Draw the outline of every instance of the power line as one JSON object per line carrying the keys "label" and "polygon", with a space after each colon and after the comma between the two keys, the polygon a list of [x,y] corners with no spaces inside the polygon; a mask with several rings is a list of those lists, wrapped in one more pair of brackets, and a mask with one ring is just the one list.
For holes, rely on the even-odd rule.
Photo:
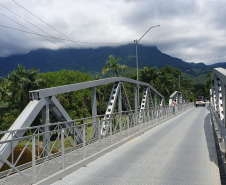
{"label": "power line", "polygon": [[[18,3],[16,1],[12,0],[12,1],[25,10],[38,19],[42,22],[44,23],[51,28],[57,32],[62,35],[66,38],[73,42],[80,47],[84,49],[86,49],[80,45],[69,38],[60,32],[56,29],[54,28],[50,25],[35,15],[28,10]],[[97,56],[91,52],[87,50],[87,52],[88,52],[94,56],[100,59],[101,58]],[[101,60],[103,60],[102,58]]]}
{"label": "power line", "polygon": [[5,44],[8,45],[22,49],[28,51],[32,51],[27,49],[26,49],[12,44],[8,43],[5,42],[0,40],[0,42]]}
{"label": "power line", "polygon": [[[25,21],[32,25],[38,29],[51,36],[53,36],[49,34],[32,23],[22,17],[8,8],[1,4],[0,5],[6,9],[19,17]],[[24,27],[29,30],[35,33],[33,30],[31,30],[28,28],[13,20],[9,18],[9,19]],[[73,49],[75,48],[73,48],[68,45],[64,43],[62,42],[64,41],[57,40],[69,47]],[[60,47],[62,47],[57,44],[44,37],[42,37],[49,41],[59,46]],[[93,53],[88,51],[88,52],[92,54],[98,58],[100,57],[97,56],[93,54]],[[67,52],[72,52],[69,50],[67,50]],[[103,59],[100,58],[102,61]],[[9,17],[5,16],[6,17],[8,18]],[[70,57],[71,59],[71,56]]]}
{"label": "power line", "polygon": [[[72,40],[60,38],[51,36],[44,35],[33,32],[29,32],[24,30],[22,30],[15,28],[3,25],[0,25],[0,26],[8,29],[12,29],[13,30],[22,32],[35,35],[43,37],[51,38],[56,39],[67,41],[71,41]],[[124,44],[135,43],[131,41],[132,42],[128,42],[114,43],[98,43],[86,42],[78,41],[74,41],[72,42],[76,42],[88,44]],[[9,18],[11,20],[14,22],[15,22],[20,25],[24,27],[24,26],[13,20]],[[1,13],[0,14],[1,15],[2,15],[8,18],[8,17]]]}
{"label": "power line", "polygon": [[[30,24],[34,26],[40,30],[46,33],[46,32],[40,29],[33,24],[28,21],[16,13],[4,6],[5,5],[0,4],[2,6],[9,11],[22,19]],[[5,17],[19,25],[31,31],[30,33],[37,34],[37,33],[23,25],[12,19],[5,15],[1,13],[0,14],[1,15]],[[64,47],[60,46],[60,45],[55,43],[47,38],[44,37],[40,35],[42,37],[48,41],[49,41],[54,44],[60,47],[60,48],[64,48],[67,49]],[[42,53],[38,51],[40,54],[46,58],[50,58],[48,59],[53,60],[48,56],[46,56],[42,54]],[[62,62],[62,61],[58,59],[54,59],[60,62]],[[22,48],[20,47],[13,45],[15,47]],[[67,52],[69,52],[68,49]],[[11,27],[8,27],[8,29],[9,28]],[[6,26],[3,27],[6,27],[7,28]],[[71,56],[70,57],[71,59]]]}
{"label": "power line", "polygon": [[[47,34],[51,36],[51,35],[46,32],[33,24],[19,15],[8,8],[1,4],[0,5],[9,11],[22,19],[38,29]],[[32,30],[28,28],[13,20],[6,16],[7,15],[1,14],[2,15],[14,22],[27,29],[33,32],[33,33],[37,33]],[[54,44],[55,44],[60,47],[63,47],[61,46],[58,44],[57,44],[50,40],[44,37],[42,37],[49,41],[53,43]]]}
{"label": "power line", "polygon": [[[0,14],[1,15],[14,22],[27,29],[33,32],[29,32],[22,30],[21,30],[14,28],[2,25],[0,25],[2,27],[10,29],[19,31],[32,34],[36,34],[51,42],[54,44],[58,45],[60,48],[61,46],[57,44],[46,38],[44,38],[45,37],[41,35],[28,28],[25,26],[24,26],[21,24],[17,22],[12,19],[1,13]],[[10,11],[13,13],[15,12]],[[17,13],[16,15],[18,16]]]}

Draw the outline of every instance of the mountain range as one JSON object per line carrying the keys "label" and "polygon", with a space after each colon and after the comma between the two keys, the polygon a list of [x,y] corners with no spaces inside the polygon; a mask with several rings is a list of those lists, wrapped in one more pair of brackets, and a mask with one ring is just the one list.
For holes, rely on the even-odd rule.
{"label": "mountain range", "polygon": [[[17,68],[18,64],[19,63],[27,68],[36,67],[40,69],[40,72],[57,71],[63,69],[78,70],[82,70],[82,68],[84,72],[90,72],[91,74],[100,73],[107,60],[110,54],[116,58],[120,56],[122,59],[119,64],[126,64],[132,68],[136,68],[136,59],[135,44],[130,44],[114,47],[102,47],[94,49],[90,48],[86,49],[58,49],[60,50],[41,49],[33,50],[26,54],[13,55],[6,57],[0,57],[0,76],[7,76],[9,72]],[[161,68],[167,66],[172,66],[178,68],[182,71],[186,71],[187,77],[192,76],[197,77],[201,75],[202,76],[207,74],[212,71],[213,68],[218,67],[226,67],[226,63],[218,63],[210,65],[207,65],[203,63],[190,63],[183,61],[180,59],[163,53],[155,46],[150,46],[138,45],[138,52],[139,68],[142,68],[146,66],[155,67]]]}

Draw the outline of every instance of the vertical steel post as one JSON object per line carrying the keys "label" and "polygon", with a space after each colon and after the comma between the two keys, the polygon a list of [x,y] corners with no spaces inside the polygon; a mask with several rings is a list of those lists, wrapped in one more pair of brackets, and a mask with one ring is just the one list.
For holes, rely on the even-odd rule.
{"label": "vertical steel post", "polygon": [[65,170],[65,147],[64,132],[65,132],[63,128],[62,130],[61,133],[61,156],[62,168],[61,166],[62,170]]}
{"label": "vertical steel post", "polygon": [[[150,127],[150,123],[149,110],[149,94],[147,94],[146,101],[146,103],[147,107],[146,105],[147,109],[147,116],[148,124]],[[150,93],[149,91],[151,90],[149,90],[148,93]]]}
{"label": "vertical steel post", "polygon": [[142,112],[143,111],[139,112],[138,116],[138,120],[140,131],[143,130],[141,128],[142,124],[141,119]]}
{"label": "vertical steel post", "polygon": [[154,114],[155,120],[157,123],[157,97],[156,93],[154,93],[154,97],[155,105]]}
{"label": "vertical steel post", "polygon": [[[47,156],[47,152],[45,151],[47,142],[47,135],[45,134],[43,134],[43,157]],[[43,106],[42,111],[42,124],[45,125],[46,123],[46,106]],[[43,132],[47,131],[46,130],[45,126],[43,129]]]}
{"label": "vertical steel post", "polygon": [[154,124],[154,119],[153,112],[153,108],[151,111],[152,124],[153,126]]}
{"label": "vertical steel post", "polygon": [[154,95],[155,107],[157,107],[157,97],[155,92]]}
{"label": "vertical steel post", "polygon": [[32,183],[35,184],[36,184],[36,150],[35,141],[35,137],[33,134],[32,139]]}
{"label": "vertical steel post", "polygon": [[158,118],[157,123],[158,123],[160,119],[160,107],[158,105],[157,110],[158,113],[157,120]]}
{"label": "vertical steel post", "polygon": [[112,120],[109,119],[110,123],[110,145],[112,145]]}
{"label": "vertical steel post", "polygon": [[84,123],[83,128],[83,158],[84,160],[86,156],[85,153],[85,145],[86,141],[85,137],[86,125]]}
{"label": "vertical steel post", "polygon": [[129,125],[129,116],[127,114],[127,127],[128,131],[127,129],[128,137],[130,136]]}
{"label": "vertical steel post", "polygon": [[134,85],[134,92],[135,106],[135,125],[137,125],[138,117],[137,118],[138,109],[137,96],[137,87],[138,86]]}
{"label": "vertical steel post", "polygon": [[[42,112],[42,124],[45,125],[44,130],[44,132],[48,132],[49,130],[49,126],[45,126],[49,123],[49,97],[47,97],[45,98],[46,102],[46,105],[43,107]],[[43,137],[43,148],[44,152],[43,153],[44,157],[48,155],[48,153],[50,150],[49,134],[44,134]]]}
{"label": "vertical steel post", "polygon": [[97,133],[97,112],[96,97],[96,87],[92,87],[91,90],[91,100],[92,104],[91,102],[92,106],[92,115],[93,129],[92,127],[93,131],[93,138],[96,138],[98,134]]}
{"label": "vertical steel post", "polygon": [[[39,150],[40,146],[39,148],[40,144],[40,136],[38,135],[37,138],[38,136],[38,145],[37,143],[38,154],[37,155],[39,159],[40,157],[40,148]],[[39,133],[40,132],[38,128],[38,133],[39,134]]]}
{"label": "vertical steel post", "polygon": [[14,162],[14,150],[13,141],[11,141],[11,152],[12,156],[11,154],[12,160],[12,162],[11,162],[13,166]]}
{"label": "vertical steel post", "polygon": [[118,105],[119,119],[120,133],[120,140],[122,140],[122,106],[121,91],[121,85],[119,86],[118,97]]}
{"label": "vertical steel post", "polygon": [[98,123],[98,130],[99,144],[99,151],[101,151],[101,119]]}
{"label": "vertical steel post", "polygon": [[161,101],[161,110],[162,122],[164,119],[164,114],[165,116],[164,107],[164,98],[162,98]]}

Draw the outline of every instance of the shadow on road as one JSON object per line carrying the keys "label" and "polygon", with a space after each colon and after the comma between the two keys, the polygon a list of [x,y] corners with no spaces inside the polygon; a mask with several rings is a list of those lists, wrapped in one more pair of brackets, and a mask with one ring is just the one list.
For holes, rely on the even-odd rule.
{"label": "shadow on road", "polygon": [[[206,141],[208,149],[210,161],[214,162],[218,167],[217,156],[215,144],[214,135],[213,136],[213,131],[211,123],[211,116],[209,112],[206,117],[204,119],[204,128]],[[208,106],[207,108],[208,112],[210,109]]]}

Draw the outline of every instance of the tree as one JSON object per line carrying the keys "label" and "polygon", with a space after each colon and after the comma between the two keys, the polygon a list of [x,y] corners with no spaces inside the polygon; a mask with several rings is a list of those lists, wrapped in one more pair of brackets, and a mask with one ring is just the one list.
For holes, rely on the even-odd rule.
{"label": "tree", "polygon": [[144,67],[144,69],[140,70],[139,76],[139,80],[144,82],[149,83],[154,87],[155,87],[155,81],[157,77],[159,74],[159,69],[158,71],[157,67],[149,68],[151,67]]}
{"label": "tree", "polygon": [[9,85],[11,90],[12,96],[12,100],[14,103],[14,98],[15,96],[19,96],[20,98],[20,109],[23,110],[25,106],[29,101],[29,91],[32,90],[33,90],[39,87],[41,83],[45,83],[45,79],[38,77],[38,75],[39,69],[35,68],[31,68],[27,70],[21,65],[19,63],[17,68],[9,73],[8,77]]}
{"label": "tree", "polygon": [[[56,95],[56,97],[61,104],[70,116],[73,119],[77,119],[86,117],[91,115],[92,110],[91,109],[91,91],[88,87],[87,89],[84,89],[68,93],[67,93]],[[39,74],[39,76],[46,79],[46,84],[41,87],[42,88],[48,88],[60,86],[85,82],[94,80],[93,77],[88,74],[84,72],[77,71],[71,70],[67,70],[63,69],[63,70],[52,72],[43,73]],[[50,120],[55,120],[54,116],[50,116]]]}
{"label": "tree", "polygon": [[9,98],[11,94],[8,83],[8,79],[6,78],[0,78],[0,109],[4,109],[4,110],[9,107]]}
{"label": "tree", "polygon": [[156,80],[156,81],[158,85],[158,86],[157,90],[161,92],[162,92],[163,95],[167,97],[171,95],[171,91],[170,90],[172,86],[172,75],[170,74],[161,72],[161,74],[160,72]]}
{"label": "tree", "polygon": [[125,69],[129,69],[129,66],[125,65],[120,65],[119,62],[121,59],[121,57],[118,57],[116,61],[115,58],[113,55],[110,55],[108,60],[107,61],[105,66],[103,67],[102,71],[103,77],[108,71],[112,70],[113,72],[113,77],[115,73],[117,77],[118,75],[119,77],[119,71],[121,70],[123,73]]}
{"label": "tree", "polygon": [[211,77],[212,79],[212,74],[210,71],[207,76],[208,79],[207,80],[205,83],[205,91],[206,97],[209,97],[209,91],[211,88],[211,79],[212,81]]}

